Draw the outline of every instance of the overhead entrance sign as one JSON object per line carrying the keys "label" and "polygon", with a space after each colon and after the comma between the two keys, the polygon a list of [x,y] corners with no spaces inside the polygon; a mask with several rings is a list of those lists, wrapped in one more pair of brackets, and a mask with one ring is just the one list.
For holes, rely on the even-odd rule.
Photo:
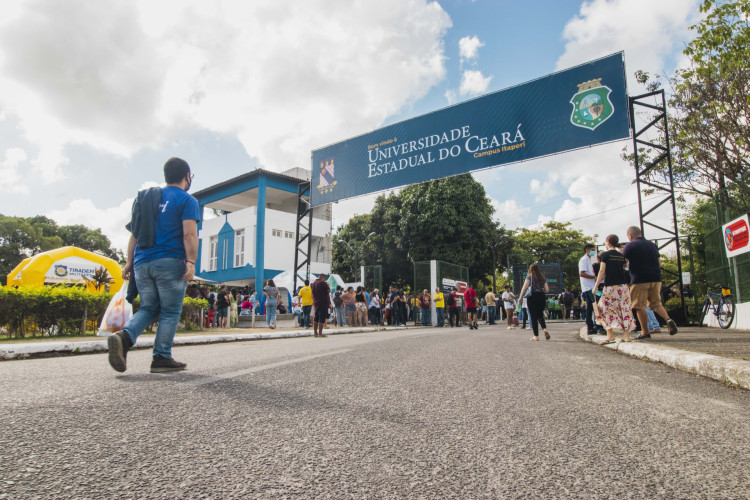
{"label": "overhead entrance sign", "polygon": [[505,164],[513,163],[630,137],[627,95],[623,56],[621,52],[573,68],[408,120],[317,150],[312,152],[312,176],[311,205],[316,206],[348,198]]}

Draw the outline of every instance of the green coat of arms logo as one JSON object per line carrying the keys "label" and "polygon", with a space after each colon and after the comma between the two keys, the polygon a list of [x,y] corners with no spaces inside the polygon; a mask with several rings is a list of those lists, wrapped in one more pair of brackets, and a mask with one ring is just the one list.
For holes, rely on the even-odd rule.
{"label": "green coat of arms logo", "polygon": [[599,125],[608,119],[614,113],[614,108],[609,96],[612,91],[608,87],[601,84],[601,78],[591,80],[578,85],[578,93],[575,94],[570,101],[573,106],[573,111],[570,120],[573,125],[586,128],[593,130]]}

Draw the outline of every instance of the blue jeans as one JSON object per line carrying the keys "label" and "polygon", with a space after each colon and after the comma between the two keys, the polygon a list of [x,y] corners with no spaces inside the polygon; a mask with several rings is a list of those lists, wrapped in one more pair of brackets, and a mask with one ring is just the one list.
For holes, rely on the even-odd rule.
{"label": "blue jeans", "polygon": [[495,319],[496,307],[494,306],[487,306],[487,312],[488,324],[495,324]]}
{"label": "blue jeans", "polygon": [[334,307],[334,313],[337,326],[341,327],[342,326],[347,326],[346,321],[345,306],[340,306],[342,307]]}
{"label": "blue jeans", "polygon": [[276,313],[277,303],[276,299],[267,299],[265,304],[266,312],[266,323],[269,327],[271,323],[275,324],[276,318]]}
{"label": "blue jeans", "polygon": [[422,325],[425,326],[431,324],[431,310],[429,309],[421,309],[421,313]]}
{"label": "blue jeans", "polygon": [[593,304],[595,300],[592,292],[593,291],[589,290],[583,293],[583,297],[586,305],[586,314],[585,319],[588,330],[591,331],[595,329],[593,318]]}
{"label": "blue jeans", "polygon": [[185,260],[176,258],[162,258],[151,261],[137,264],[134,271],[140,297],[140,308],[127,323],[123,328],[134,344],[145,328],[158,319],[159,320],[152,354],[171,359],[171,350],[182,309],[187,283],[182,278],[185,272]]}
{"label": "blue jeans", "polygon": [[445,309],[441,307],[437,308],[436,307],[437,317],[437,326],[439,327],[443,327],[445,322]]}
{"label": "blue jeans", "polygon": [[305,328],[309,328],[310,326],[310,320],[312,305],[305,305],[307,306],[302,306],[302,313],[303,317],[302,321]]}

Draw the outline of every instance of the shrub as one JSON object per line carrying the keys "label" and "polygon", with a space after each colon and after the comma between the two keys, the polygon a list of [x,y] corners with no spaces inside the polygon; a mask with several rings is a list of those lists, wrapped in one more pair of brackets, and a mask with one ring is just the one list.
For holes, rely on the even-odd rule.
{"label": "shrub", "polygon": [[[79,335],[84,328],[98,328],[113,294],[105,293],[90,293],[83,289],[74,287],[33,287],[16,289],[0,287],[0,331],[6,331],[9,336],[22,339],[26,334],[47,336],[52,335]],[[185,297],[181,319],[189,330],[198,325],[200,308],[208,309],[208,302],[203,299],[199,300]],[[134,311],[138,309],[139,302],[137,298],[134,305]]]}

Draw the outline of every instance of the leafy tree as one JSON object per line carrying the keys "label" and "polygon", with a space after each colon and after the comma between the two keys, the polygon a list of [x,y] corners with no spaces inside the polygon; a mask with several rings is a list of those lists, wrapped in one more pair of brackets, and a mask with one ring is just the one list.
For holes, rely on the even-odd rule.
{"label": "leafy tree", "polygon": [[517,231],[514,237],[513,262],[528,264],[533,262],[546,263],[561,263],[564,274],[564,283],[567,288],[580,288],[578,262],[583,255],[584,245],[589,243],[594,244],[597,234],[592,238],[585,235],[582,231],[571,228],[571,223],[565,223],[550,221],[538,230],[531,230],[523,228]]}
{"label": "leafy tree", "polygon": [[333,238],[333,270],[350,280],[354,252],[338,241],[345,240],[356,250],[364,240],[359,256],[360,263],[383,265],[383,283],[411,283],[413,279],[413,262],[436,259],[467,266],[471,277],[485,277],[492,274],[491,243],[499,243],[495,250],[499,252],[498,264],[504,264],[502,257],[510,246],[510,233],[492,222],[493,211],[483,186],[467,174],[406,187],[399,193],[379,196],[371,214],[353,217],[346,225],[339,228]]}
{"label": "leafy tree", "polygon": [[[673,151],[673,171],[676,188],[684,192],[706,196],[719,194],[722,205],[738,212],[747,212],[750,208],[750,70],[750,0],[738,0],[726,1],[704,0],[700,9],[707,14],[704,20],[690,29],[696,30],[697,36],[684,50],[690,61],[689,67],[678,69],[671,81],[672,93],[669,100],[670,109],[669,120],[671,144]],[[663,163],[649,173],[650,180],[658,182],[665,180],[666,164]],[[638,151],[648,158],[653,158],[656,154],[647,148]],[[642,83],[648,82],[649,75],[640,71],[637,76]],[[650,89],[658,88],[658,83],[651,82]]]}
{"label": "leafy tree", "polygon": [[57,235],[44,236],[42,229],[33,225],[26,219],[0,215],[0,280],[4,286],[7,282],[7,276],[21,261],[30,256],[49,250],[63,246],[62,239]]}
{"label": "leafy tree", "polygon": [[93,230],[81,225],[58,226],[56,222],[44,216],[39,216],[27,218],[11,217],[0,214],[0,283],[6,284],[8,273],[25,258],[50,250],[64,246],[74,246],[106,256],[122,263],[124,262],[124,255],[120,250],[112,249],[110,241],[99,229]]}
{"label": "leafy tree", "polygon": [[100,254],[107,257],[120,262],[124,262],[124,256],[121,250],[111,249],[111,243],[108,237],[102,233],[100,228],[95,229],[91,229],[83,225],[70,225],[58,226],[55,221],[44,216],[37,216],[26,219],[34,226],[41,229],[45,236],[59,236],[63,242],[63,246],[75,246],[82,249]]}

